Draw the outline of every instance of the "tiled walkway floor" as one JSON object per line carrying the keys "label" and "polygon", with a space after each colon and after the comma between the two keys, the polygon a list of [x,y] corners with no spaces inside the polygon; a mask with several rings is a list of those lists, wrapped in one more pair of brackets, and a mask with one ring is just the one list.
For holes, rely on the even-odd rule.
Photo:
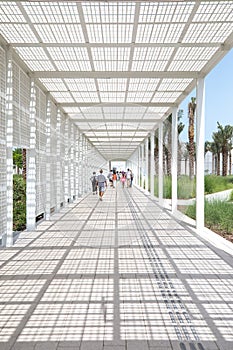
{"label": "tiled walkway floor", "polygon": [[108,188],[102,203],[96,196],[91,194],[78,203],[73,203],[59,214],[55,214],[49,222],[43,221],[34,232],[23,232],[13,247],[0,250],[0,349],[89,350],[109,349],[118,350],[233,350],[233,258],[226,253],[217,250],[198,237],[180,222],[173,219],[168,212],[159,208],[157,204],[137,189],[118,189]]}

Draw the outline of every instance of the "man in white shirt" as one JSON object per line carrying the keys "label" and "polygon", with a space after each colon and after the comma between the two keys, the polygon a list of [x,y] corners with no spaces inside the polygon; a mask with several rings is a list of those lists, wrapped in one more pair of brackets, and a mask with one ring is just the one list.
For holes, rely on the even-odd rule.
{"label": "man in white shirt", "polygon": [[107,180],[105,176],[103,175],[103,171],[101,168],[100,173],[97,177],[97,182],[99,190],[99,198],[102,202],[102,198],[105,191],[105,185],[107,188]]}

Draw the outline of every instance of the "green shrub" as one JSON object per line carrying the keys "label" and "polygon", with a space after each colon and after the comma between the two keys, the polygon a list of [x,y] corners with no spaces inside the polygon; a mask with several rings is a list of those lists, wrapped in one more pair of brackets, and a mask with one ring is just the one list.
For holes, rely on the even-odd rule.
{"label": "green shrub", "polygon": [[[180,199],[187,199],[195,197],[195,178],[194,180],[190,180],[188,176],[180,176],[178,179],[177,183],[178,197]],[[171,198],[172,190],[172,177],[167,175],[163,177],[163,198]],[[154,185],[154,194],[157,198],[158,196],[158,176],[155,176]]]}
{"label": "green shrub", "polygon": [[165,176],[164,175],[163,182],[163,198],[171,198],[172,190],[172,183],[171,176],[167,176],[169,175]]}
{"label": "green shrub", "polygon": [[[233,233],[233,207],[232,203],[215,200],[210,202],[209,201],[205,201],[205,225],[208,227],[212,229],[216,229],[219,231],[223,231],[227,233]],[[190,206],[186,209],[185,214],[193,219],[197,218],[196,217],[196,206],[195,204]]]}
{"label": "green shrub", "polygon": [[196,203],[194,204],[186,207],[188,208],[185,210],[185,214],[191,218],[195,220],[196,218]]}
{"label": "green shrub", "polygon": [[14,175],[13,180],[13,230],[16,231],[21,231],[25,229],[26,227],[26,183],[22,176],[20,175]]}
{"label": "green shrub", "polygon": [[232,190],[229,197],[229,201],[233,201],[233,190]]}
{"label": "green shrub", "polygon": [[205,192],[209,194],[218,192],[223,191],[228,189],[233,188],[233,177],[231,176],[220,176],[212,175],[209,175],[205,176]]}
{"label": "green shrub", "polygon": [[181,199],[185,199],[194,198],[195,196],[195,177],[192,181],[189,177],[190,176],[183,175],[178,178],[177,186],[178,194],[178,198]]}

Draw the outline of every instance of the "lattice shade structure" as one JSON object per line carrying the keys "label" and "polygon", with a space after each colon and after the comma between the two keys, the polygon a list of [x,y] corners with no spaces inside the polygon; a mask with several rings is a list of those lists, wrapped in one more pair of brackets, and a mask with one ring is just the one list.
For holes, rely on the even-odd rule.
{"label": "lattice shade structure", "polygon": [[[88,188],[85,178],[92,166],[106,166],[107,161],[132,159],[137,163],[137,153],[141,144],[171,113],[195,87],[198,79],[203,79],[233,46],[233,0],[147,1],[39,1],[4,1],[0,2],[0,70],[1,88],[0,94],[1,112],[0,139],[1,155],[0,174],[1,178],[0,197],[0,212],[6,214],[6,206],[3,199],[6,195],[5,176],[7,165],[5,148],[8,133],[8,147],[26,147],[31,158],[35,152],[35,164],[36,180],[34,186],[36,194],[36,206],[35,215],[50,211],[75,197]],[[0,221],[3,233],[6,226]],[[45,186],[50,183],[49,192]]]}
{"label": "lattice shade structure", "polygon": [[[93,130],[93,119],[98,119],[99,123],[104,123],[108,130],[108,124],[115,121],[122,126],[120,133],[124,133],[124,122],[131,118],[125,108],[136,103],[134,123],[140,129],[150,130],[156,127],[157,120],[166,117],[171,111],[171,107],[179,104],[194,87],[196,78],[207,74],[232,46],[233,16],[233,1],[227,1],[98,1],[32,1],[24,2],[2,1],[0,5],[1,16],[0,33],[7,43],[11,44],[15,51],[37,78],[51,94],[54,99],[84,132]],[[127,159],[131,154],[132,149],[127,149],[127,144],[121,151],[111,144],[115,156],[119,150],[118,158]],[[106,104],[116,106],[116,112],[106,118]],[[148,119],[147,115],[151,115],[151,107],[153,107],[154,123],[149,126],[144,120]],[[109,152],[108,159],[113,158],[113,153]],[[92,139],[93,144],[98,148],[98,144]],[[97,114],[95,108],[100,105]],[[107,143],[112,143],[110,137]],[[109,151],[109,146],[103,150]],[[140,144],[135,142],[135,147]]]}

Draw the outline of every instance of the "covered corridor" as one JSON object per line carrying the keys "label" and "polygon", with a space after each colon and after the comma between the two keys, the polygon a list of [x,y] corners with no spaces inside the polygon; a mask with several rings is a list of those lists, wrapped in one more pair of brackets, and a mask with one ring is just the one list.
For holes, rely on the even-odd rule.
{"label": "covered corridor", "polygon": [[[228,252],[220,249],[223,239],[214,235],[215,245],[205,240],[208,236],[204,227],[204,181],[205,77],[233,47],[233,0],[218,0],[78,1],[73,0],[61,1],[2,1],[0,7],[0,239],[0,350],[205,350],[232,350],[233,346],[233,278],[232,246],[228,246]],[[195,128],[196,161],[195,165],[196,222],[189,226],[178,217],[178,180],[180,163],[178,125],[180,103],[195,89],[196,103]],[[13,228],[13,151],[17,148],[24,150],[26,175],[26,229],[16,237]],[[107,175],[111,161],[123,161],[134,173],[133,188],[107,188],[103,202],[91,194],[90,175],[102,168]],[[168,172],[171,179],[171,198],[168,211],[164,197],[164,178]],[[170,164],[164,169],[165,139]]]}
{"label": "covered corridor", "polygon": [[171,216],[170,211],[161,208],[157,202],[136,187],[123,189],[119,183],[116,189],[108,188],[102,202],[95,196],[89,194],[53,215],[50,220],[44,221],[34,231],[21,233],[13,247],[0,250],[0,272],[1,276],[0,291],[0,350],[11,350],[92,350],[137,350],[231,350],[233,345],[233,306],[232,302],[233,280],[233,265],[232,256],[213,246],[195,233],[193,228]]}

